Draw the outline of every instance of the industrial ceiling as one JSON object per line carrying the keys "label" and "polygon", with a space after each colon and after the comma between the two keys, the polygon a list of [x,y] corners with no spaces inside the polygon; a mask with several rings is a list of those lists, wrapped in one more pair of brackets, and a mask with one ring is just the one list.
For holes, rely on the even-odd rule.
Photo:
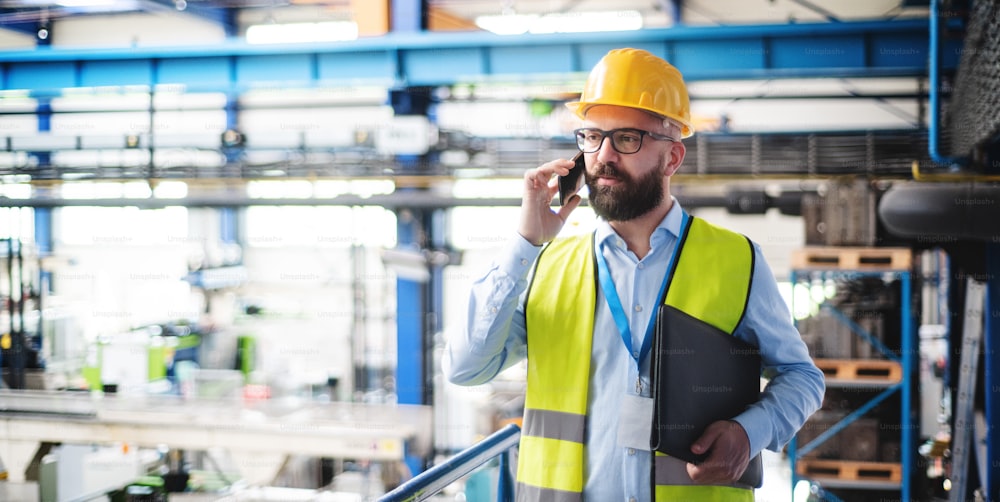
{"label": "industrial ceiling", "polygon": [[[680,23],[691,25],[768,24],[782,23],[837,22],[927,17],[927,2],[907,0],[684,0],[545,0],[541,1],[511,0],[427,0],[426,15],[447,17],[451,29],[476,29],[476,19],[481,16],[498,15],[555,14],[581,14],[589,12],[634,12],[640,14],[645,28],[666,27]],[[242,23],[255,20],[269,20],[286,22],[329,19],[345,19],[361,3],[355,0],[100,0],[0,0],[0,27],[23,33],[34,33],[39,25],[73,17],[141,13],[153,15],[179,12],[208,19],[228,26],[234,34],[239,35]]]}

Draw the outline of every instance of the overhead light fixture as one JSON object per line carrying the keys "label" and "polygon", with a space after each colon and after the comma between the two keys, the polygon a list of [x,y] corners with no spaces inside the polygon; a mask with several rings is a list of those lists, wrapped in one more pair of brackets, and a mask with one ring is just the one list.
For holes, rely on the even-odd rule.
{"label": "overhead light fixture", "polygon": [[503,15],[492,15],[480,16],[475,19],[475,24],[485,30],[501,35],[517,35],[527,33],[530,26],[538,20],[538,15],[501,14]]}
{"label": "overhead light fixture", "polygon": [[304,43],[313,42],[322,42],[354,40],[358,38],[358,25],[353,21],[331,21],[327,22],[275,24],[263,24],[248,26],[246,33],[246,42],[252,44]]}
{"label": "overhead light fixture", "polygon": [[115,4],[115,0],[59,0],[55,2],[58,6],[67,7],[103,7],[112,6]]}
{"label": "overhead light fixture", "polygon": [[615,31],[632,31],[642,29],[643,19],[640,12],[633,10],[623,10],[621,11],[597,11],[539,15],[535,14],[507,14],[480,16],[475,19],[475,23],[482,29],[501,35],[515,35],[529,33],[535,34],[554,33],[569,33]]}

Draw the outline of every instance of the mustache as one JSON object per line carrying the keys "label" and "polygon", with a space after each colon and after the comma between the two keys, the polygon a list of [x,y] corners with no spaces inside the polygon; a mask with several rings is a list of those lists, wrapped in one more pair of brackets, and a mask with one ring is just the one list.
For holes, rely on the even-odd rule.
{"label": "mustache", "polygon": [[599,177],[608,177],[629,180],[628,175],[620,170],[614,163],[595,163],[595,172],[588,175],[592,179]]}

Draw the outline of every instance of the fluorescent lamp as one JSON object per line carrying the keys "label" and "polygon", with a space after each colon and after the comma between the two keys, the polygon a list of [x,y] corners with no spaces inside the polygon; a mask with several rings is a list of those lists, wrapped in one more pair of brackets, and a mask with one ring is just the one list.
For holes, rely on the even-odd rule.
{"label": "fluorescent lamp", "polygon": [[253,25],[247,28],[246,37],[247,43],[257,44],[298,43],[340,41],[354,40],[358,38],[358,25],[352,21],[330,21],[332,22],[272,24]]}
{"label": "fluorescent lamp", "polygon": [[503,15],[492,15],[480,16],[475,19],[475,24],[485,30],[501,35],[517,35],[526,33],[534,22],[537,21],[539,16],[533,15],[501,14]]}
{"label": "fluorescent lamp", "polygon": [[104,7],[113,6],[116,0],[57,0],[55,4],[65,7]]}
{"label": "fluorescent lamp", "polygon": [[523,15],[511,14],[480,16],[476,18],[475,23],[481,28],[502,35],[515,35],[527,33],[539,34],[546,33],[567,33],[613,31],[630,31],[642,29],[643,23],[642,14],[634,10],[624,10],[622,11],[601,11],[538,15],[532,14]]}
{"label": "fluorescent lamp", "polygon": [[631,31],[641,29],[643,24],[642,16],[638,11],[629,10],[625,11],[585,12],[560,14],[547,14],[532,25],[528,32],[535,33],[564,33],[614,31]]}

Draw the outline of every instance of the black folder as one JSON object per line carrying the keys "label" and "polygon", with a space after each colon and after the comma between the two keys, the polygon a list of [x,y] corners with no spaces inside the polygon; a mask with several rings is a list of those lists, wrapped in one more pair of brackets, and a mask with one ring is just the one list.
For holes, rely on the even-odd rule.
{"label": "black folder", "polygon": [[[654,406],[651,447],[657,451],[696,464],[702,462],[708,454],[696,455],[689,448],[712,422],[734,418],[759,399],[760,391],[761,357],[757,348],[717,328],[668,305],[661,305],[657,316],[652,349],[652,378]],[[753,458],[738,482],[756,488],[762,485],[762,462],[759,454]]]}

